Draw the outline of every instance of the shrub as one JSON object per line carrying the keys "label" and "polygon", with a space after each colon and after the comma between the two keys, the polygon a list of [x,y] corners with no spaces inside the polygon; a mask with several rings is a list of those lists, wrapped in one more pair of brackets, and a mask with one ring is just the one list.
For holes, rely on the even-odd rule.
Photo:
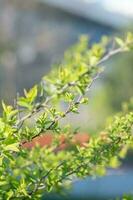
{"label": "shrub", "polygon": [[[24,97],[17,97],[15,106],[7,105],[2,101],[3,112],[0,121],[0,199],[40,199],[44,192],[48,192],[55,189],[59,189],[72,182],[73,177],[82,177],[97,175],[103,175],[107,166],[114,166],[114,160],[116,166],[118,158],[124,154],[125,147],[131,144],[133,139],[131,134],[133,121],[133,116],[132,107],[125,104],[126,108],[122,112],[115,116],[109,125],[96,137],[91,137],[87,143],[83,145],[74,144],[71,149],[55,152],[54,150],[58,147],[60,136],[63,132],[68,141],[72,139],[75,131],[70,127],[59,122],[69,114],[72,113],[78,114],[80,105],[89,103],[86,94],[93,84],[103,71],[102,65],[111,57],[117,54],[132,50],[133,46],[133,34],[129,33],[122,39],[117,37],[112,40],[104,36],[99,43],[89,46],[87,36],[82,36],[79,42],[67,51],[64,56],[64,60],[47,75],[43,77],[40,83],[29,90],[24,90]],[[24,144],[36,138],[41,135],[50,132],[54,135],[54,140],[52,140],[52,145],[48,148],[42,148],[38,145],[31,149],[24,148]],[[61,104],[64,103],[66,110]]]}

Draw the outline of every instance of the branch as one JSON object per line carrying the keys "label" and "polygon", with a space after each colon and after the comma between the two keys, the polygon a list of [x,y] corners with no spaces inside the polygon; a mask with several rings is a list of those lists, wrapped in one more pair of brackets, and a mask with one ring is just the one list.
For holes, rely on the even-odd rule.
{"label": "branch", "polygon": [[[40,185],[42,182],[44,180],[48,177],[53,170],[56,170],[62,166],[66,161],[65,159],[64,161],[63,161],[56,166],[55,168],[51,168],[45,175],[41,177],[39,181],[35,183],[35,186],[33,190],[28,193],[28,195],[32,196],[34,194],[39,190]],[[45,186],[45,184],[43,187],[44,190]]]}
{"label": "branch", "polygon": [[[70,103],[68,106],[68,107],[64,113],[64,116],[56,116],[55,119],[54,119],[46,130],[42,130],[36,135],[31,139],[33,139],[39,136],[42,132],[46,131],[51,130],[55,123],[56,123],[62,119],[63,118],[70,113],[71,113],[71,110],[72,106],[80,104],[80,102],[85,95],[87,91],[91,88],[92,84],[97,80],[102,72],[103,71],[101,71],[97,73],[95,77],[92,78],[92,80],[86,88],[85,91],[85,93],[79,96],[78,100],[73,103]],[[35,114],[36,114],[43,109],[46,109],[44,108],[49,106],[47,105],[53,98],[54,100],[55,95],[54,95],[50,97],[49,97],[41,104],[35,109],[30,113],[22,118],[19,122],[19,129],[20,129],[25,121],[26,120],[30,118]],[[97,66],[103,63],[113,56],[121,52],[127,51],[123,48],[125,47],[119,47],[121,48],[113,49],[112,49],[97,62],[96,66]],[[79,79],[75,80],[77,81],[66,83],[68,84],[64,85],[60,91],[62,93],[66,91],[69,87],[73,87],[76,86]],[[81,75],[80,78],[84,77],[90,71],[87,71]],[[27,142],[25,141],[21,144],[25,144]]]}

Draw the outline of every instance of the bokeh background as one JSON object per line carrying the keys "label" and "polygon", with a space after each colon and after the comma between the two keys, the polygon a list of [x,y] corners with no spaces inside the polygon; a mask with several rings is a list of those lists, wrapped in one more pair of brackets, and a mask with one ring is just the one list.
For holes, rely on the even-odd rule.
{"label": "bokeh background", "polygon": [[[20,0],[0,0],[0,100],[4,99],[8,103],[13,104],[17,93],[23,94],[23,88],[29,88],[40,81],[41,77],[49,71],[50,71],[52,64],[58,62],[62,59],[64,52],[67,48],[76,42],[81,34],[86,34],[90,36],[91,42],[97,42],[102,35],[120,35],[128,30],[132,30],[133,16],[133,0],[70,0],[28,0],[24,1]],[[89,94],[90,100],[88,108],[81,107],[81,114],[78,116],[71,116],[66,120],[71,121],[73,126],[82,125],[81,130],[93,134],[105,125],[105,120],[108,116],[120,111],[122,102],[127,101],[133,94],[133,57],[132,53],[127,53],[123,55],[116,56],[106,63],[106,68],[105,72],[97,82],[93,86]],[[132,172],[132,152],[130,154],[120,169],[116,173],[119,177],[116,176],[114,170],[112,176],[106,177],[92,181],[90,178],[81,182],[77,182],[70,194],[77,199],[77,195],[85,199],[85,195],[89,199],[89,195],[98,199],[105,199],[122,194],[124,187],[125,189],[125,193],[130,191],[133,189]],[[64,199],[66,197],[59,197]]]}

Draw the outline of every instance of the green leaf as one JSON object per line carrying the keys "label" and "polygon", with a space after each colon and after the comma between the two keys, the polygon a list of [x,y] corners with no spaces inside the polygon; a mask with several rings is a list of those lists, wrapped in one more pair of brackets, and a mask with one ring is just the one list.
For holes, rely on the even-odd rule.
{"label": "green leaf", "polygon": [[82,104],[88,104],[88,98],[81,98],[83,99],[79,102]]}
{"label": "green leaf", "polygon": [[24,88],[24,93],[27,99],[32,103],[35,99],[37,96],[37,85],[35,85],[35,86],[28,91],[27,92]]}
{"label": "green leaf", "polygon": [[66,91],[65,96],[66,101],[70,102],[74,100],[74,95],[71,93],[67,92]]}
{"label": "green leaf", "polygon": [[2,101],[2,107],[5,112],[6,112],[7,108],[7,107],[3,100]]}
{"label": "green leaf", "polygon": [[78,114],[79,114],[78,108],[75,106],[74,105],[71,109],[71,112]]}
{"label": "green leaf", "polygon": [[5,113],[8,114],[13,110],[13,107],[9,105],[7,105],[3,102],[5,101],[2,101],[2,106]]}
{"label": "green leaf", "polygon": [[126,42],[129,43],[133,43],[133,34],[130,32],[127,33]]}
{"label": "green leaf", "polygon": [[1,155],[0,160],[0,166],[1,166],[3,161],[3,157]]}
{"label": "green leaf", "polygon": [[11,189],[8,193],[7,191],[7,200],[11,200],[9,199],[12,198],[14,194],[12,190]]}
{"label": "green leaf", "polygon": [[98,60],[96,56],[92,56],[90,59],[90,65],[92,66],[96,65]]}
{"label": "green leaf", "polygon": [[12,143],[14,144],[10,144],[6,146],[4,146],[4,150],[5,150],[8,151],[6,150],[10,151],[19,152],[19,147],[18,149],[19,143]]}
{"label": "green leaf", "polygon": [[121,47],[123,47],[125,45],[124,41],[120,38],[119,37],[115,37],[115,40],[117,44]]}
{"label": "green leaf", "polygon": [[18,105],[26,108],[30,108],[31,105],[30,104],[28,100],[29,99],[27,99],[23,97],[19,97],[18,101],[17,102]]}
{"label": "green leaf", "polygon": [[7,181],[3,181],[5,180],[1,181],[0,179],[0,186],[2,186],[7,185]]}

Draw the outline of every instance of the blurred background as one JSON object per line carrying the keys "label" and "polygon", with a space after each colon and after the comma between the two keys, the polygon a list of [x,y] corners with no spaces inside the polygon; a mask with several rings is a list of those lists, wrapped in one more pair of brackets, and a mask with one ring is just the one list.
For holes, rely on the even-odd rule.
{"label": "blurred background", "polygon": [[[111,35],[122,34],[128,30],[132,30],[133,14],[133,0],[70,0],[28,0],[24,1],[20,0],[0,0],[0,100],[4,99],[6,103],[14,104],[13,103],[17,93],[23,94],[23,88],[29,88],[40,81],[41,77],[49,71],[52,64],[62,59],[65,50],[70,46],[76,42],[81,34],[86,34],[90,36],[92,42],[97,42],[102,35]],[[128,100],[133,94],[132,85],[133,87],[133,58],[132,53],[127,53],[123,55],[117,56],[106,63],[106,68],[105,72],[100,79],[93,86],[89,94],[90,98],[90,103],[88,109],[82,107],[80,116],[70,116],[68,120],[72,121],[75,126],[82,124],[82,130],[90,133],[94,133],[104,126],[106,117],[120,111],[122,102]],[[126,187],[128,192],[133,184],[128,173],[128,179],[129,186],[122,185],[122,181],[118,182],[119,188],[114,187],[111,185],[117,176],[111,176],[111,180],[101,179],[94,183],[91,179],[87,179],[85,183],[81,182],[76,185],[74,192],[77,192],[79,187],[86,188],[86,190],[80,193],[87,194],[87,200],[90,193],[92,195],[102,195],[101,198],[113,195],[120,194],[122,190]],[[125,162],[126,169],[132,174],[132,166],[128,158]],[[108,188],[114,188],[114,190],[102,189],[103,185],[107,185]],[[87,189],[87,187],[94,188],[91,190]],[[131,161],[132,156],[130,156]]]}

